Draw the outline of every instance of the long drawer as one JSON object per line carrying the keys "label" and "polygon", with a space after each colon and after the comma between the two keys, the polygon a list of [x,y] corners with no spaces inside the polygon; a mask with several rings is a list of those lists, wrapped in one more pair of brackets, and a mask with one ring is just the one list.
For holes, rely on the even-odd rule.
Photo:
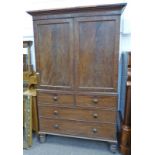
{"label": "long drawer", "polygon": [[95,122],[105,122],[116,123],[116,111],[99,109],[95,109],[77,108],[69,108],[65,107],[47,106],[39,106],[38,111],[39,109],[39,117],[50,118],[66,119],[71,120],[77,120]]}
{"label": "long drawer", "polygon": [[69,106],[74,104],[74,96],[69,94],[60,94],[56,93],[42,92],[38,92],[37,95],[37,102],[40,104],[44,104],[59,105],[69,105]]}
{"label": "long drawer", "polygon": [[115,124],[109,124],[89,123],[85,123],[78,121],[60,120],[48,119],[40,118],[40,132],[61,134],[77,136],[93,138],[106,139],[111,140],[115,140],[116,138],[116,131]]}
{"label": "long drawer", "polygon": [[117,96],[95,96],[91,95],[93,96],[81,95],[77,95],[76,98],[76,103],[78,106],[85,107],[93,107],[108,108],[112,108],[116,109],[117,107]]}

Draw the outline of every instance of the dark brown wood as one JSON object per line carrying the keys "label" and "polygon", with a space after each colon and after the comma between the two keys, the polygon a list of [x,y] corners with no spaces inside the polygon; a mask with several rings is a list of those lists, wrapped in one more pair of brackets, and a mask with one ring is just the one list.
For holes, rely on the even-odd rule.
{"label": "dark brown wood", "polygon": [[76,102],[77,106],[86,107],[90,107],[97,108],[97,107],[101,108],[116,109],[117,109],[117,96],[105,96],[93,95],[89,96],[83,95],[77,95],[76,98]]}
{"label": "dark brown wood", "polygon": [[90,137],[95,139],[96,138],[111,140],[116,140],[116,138],[115,131],[116,133],[115,125],[113,124],[107,124],[89,123],[77,121],[64,120],[48,119],[40,118],[40,132],[55,133],[63,134],[68,135],[66,134],[70,135],[86,137]]}
{"label": "dark brown wood", "polygon": [[49,87],[53,89],[69,89],[73,87],[73,75],[69,73],[73,73],[73,32],[72,19],[57,19],[53,20],[47,20],[36,22],[37,26],[37,30],[38,32],[36,35],[38,41],[37,44],[37,48],[38,52],[36,53],[37,57],[37,70],[39,70],[40,74],[40,87],[44,87],[48,89]]}
{"label": "dark brown wood", "polygon": [[126,87],[126,100],[125,107],[124,118],[122,126],[121,137],[121,143],[120,145],[121,151],[123,154],[124,155],[130,155],[131,153],[131,54],[129,51],[128,56],[128,77]]}
{"label": "dark brown wood", "polygon": [[46,92],[42,93],[40,91],[37,95],[37,99],[39,104],[44,104],[59,105],[73,105],[74,101],[74,96],[72,95],[67,94],[53,93],[44,93]]}
{"label": "dark brown wood", "polygon": [[124,155],[131,155],[131,127],[127,125],[122,125],[121,141],[121,143],[120,147],[121,151],[123,154]]}
{"label": "dark brown wood", "polygon": [[92,15],[94,16],[95,15],[110,16],[114,15],[118,16],[121,15],[121,14],[124,9],[124,7],[128,4],[124,3],[119,3],[121,4],[110,4],[106,5],[90,6],[84,6],[68,8],[61,8],[46,10],[40,10],[30,11],[26,12],[33,16],[33,20],[49,19],[58,18],[68,18],[75,17],[88,16],[88,17]]}
{"label": "dark brown wood", "polygon": [[118,72],[119,50],[120,22],[120,17],[122,10],[127,5],[123,3],[121,4],[99,6],[92,6],[73,8],[48,10],[34,11],[27,12],[33,16],[35,42],[36,62],[36,68],[40,75],[40,82],[37,88],[37,104],[39,112],[39,134],[51,134],[66,135],[76,137],[81,137],[91,139],[98,139],[110,142],[117,143],[116,134],[117,129],[116,128],[117,124],[116,120],[118,91],[117,87],[118,83]]}
{"label": "dark brown wood", "polygon": [[98,122],[107,123],[111,123],[115,124],[116,120],[116,111],[108,110],[93,109],[79,108],[71,108],[65,107],[49,106],[45,105],[47,106],[39,106],[38,111],[39,109],[39,117],[50,118],[61,119],[74,120],[78,120],[88,122]]}
{"label": "dark brown wood", "polygon": [[[95,16],[93,17],[84,17],[76,18],[75,21],[75,26],[76,58],[76,85],[77,89],[83,90],[100,91],[111,91],[109,92],[117,91],[117,80],[118,76],[116,70],[117,72],[118,58],[118,49],[117,42],[119,37],[119,33],[116,30],[116,24],[119,28],[119,17],[108,16]],[[116,54],[117,56],[114,55]]]}

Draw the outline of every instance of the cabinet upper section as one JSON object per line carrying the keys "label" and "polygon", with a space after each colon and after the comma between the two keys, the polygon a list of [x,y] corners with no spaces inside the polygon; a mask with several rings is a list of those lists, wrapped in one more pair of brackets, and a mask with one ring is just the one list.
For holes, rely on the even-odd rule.
{"label": "cabinet upper section", "polygon": [[33,16],[33,20],[49,19],[58,18],[78,17],[83,16],[91,16],[92,14],[95,15],[120,15],[122,12],[124,8],[127,4],[125,3],[121,3],[117,4],[110,4],[106,5],[88,6],[84,6],[68,8],[59,8],[57,9],[41,10],[30,11],[26,12]]}
{"label": "cabinet upper section", "polygon": [[40,75],[40,79],[39,88],[43,89],[60,90],[88,91],[99,92],[117,92],[118,78],[118,71],[119,49],[120,25],[120,15],[123,8],[126,4],[114,4],[116,5],[111,5],[91,7],[65,9],[57,10],[49,10],[28,12],[33,15],[34,23],[34,33],[36,60],[36,68]]}

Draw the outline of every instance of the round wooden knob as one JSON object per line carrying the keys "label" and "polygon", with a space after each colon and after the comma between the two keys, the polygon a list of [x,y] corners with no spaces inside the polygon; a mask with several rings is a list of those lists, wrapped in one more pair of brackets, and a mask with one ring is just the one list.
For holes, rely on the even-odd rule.
{"label": "round wooden knob", "polygon": [[94,113],[93,116],[94,118],[98,118],[98,114],[96,113]]}
{"label": "round wooden knob", "polygon": [[93,133],[96,133],[98,131],[96,130],[98,129],[94,128],[92,129]]}
{"label": "round wooden knob", "polygon": [[58,96],[54,96],[53,99],[55,101],[59,100],[58,99]]}
{"label": "round wooden knob", "polygon": [[93,103],[96,103],[94,104],[98,103],[98,99],[96,98],[94,98],[93,101]]}
{"label": "round wooden knob", "polygon": [[56,123],[53,127],[56,129],[60,128],[59,127],[58,123],[57,125]]}
{"label": "round wooden knob", "polygon": [[54,115],[58,115],[58,111],[56,109],[53,113]]}

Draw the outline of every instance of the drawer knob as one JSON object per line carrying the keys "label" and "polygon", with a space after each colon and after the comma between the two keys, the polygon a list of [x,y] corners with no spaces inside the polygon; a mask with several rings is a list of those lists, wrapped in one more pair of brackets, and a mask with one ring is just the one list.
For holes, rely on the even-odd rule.
{"label": "drawer knob", "polygon": [[58,111],[56,109],[53,113],[54,115],[58,115]]}
{"label": "drawer knob", "polygon": [[98,103],[98,99],[94,98],[96,99],[93,99],[93,103],[96,103],[94,104]]}
{"label": "drawer knob", "polygon": [[54,96],[53,99],[55,101],[59,100],[58,99],[58,96]]}
{"label": "drawer knob", "polygon": [[93,116],[94,118],[98,118],[98,114],[96,113],[94,113]]}
{"label": "drawer knob", "polygon": [[97,129],[95,128],[92,129],[93,133],[97,133]]}
{"label": "drawer knob", "polygon": [[60,128],[59,127],[58,123],[57,125],[56,123],[53,127],[56,129]]}

